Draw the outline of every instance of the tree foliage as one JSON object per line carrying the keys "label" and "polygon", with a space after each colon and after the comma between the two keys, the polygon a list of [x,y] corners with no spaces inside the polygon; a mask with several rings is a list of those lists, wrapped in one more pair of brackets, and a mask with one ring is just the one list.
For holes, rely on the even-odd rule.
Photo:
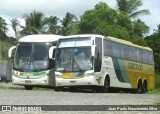
{"label": "tree foliage", "polygon": [[157,27],[157,30],[151,35],[146,37],[145,40],[149,47],[151,47],[154,53],[155,68],[157,72],[160,72],[160,23]]}
{"label": "tree foliage", "polygon": [[74,15],[68,12],[67,12],[64,18],[63,19],[62,21],[61,19],[61,25],[60,34],[65,36],[66,35],[70,35],[75,28],[76,24],[77,26],[78,21],[77,17]]}
{"label": "tree foliage", "polygon": [[45,30],[47,33],[58,34],[60,30],[60,25],[59,27],[58,22],[61,20],[55,16],[49,16],[51,17],[47,17],[44,19],[45,23]]}
{"label": "tree foliage", "polygon": [[0,39],[2,39],[2,40],[6,38],[7,37],[6,32],[8,31],[7,24],[5,20],[5,18],[4,20],[1,16],[0,19]]}
{"label": "tree foliage", "polygon": [[149,10],[143,9],[145,10],[138,10],[139,7],[143,5],[144,4],[140,1],[142,0],[116,0],[117,2],[117,9],[118,11],[127,15],[131,18],[134,18],[139,16],[146,15],[150,14]]}
{"label": "tree foliage", "polygon": [[120,13],[113,9],[109,7],[106,3],[102,2],[98,3],[100,4],[95,5],[95,8],[91,10],[86,11],[81,17],[81,19],[79,25],[79,33],[91,33],[100,34],[106,36],[113,36],[122,39],[128,40],[137,44],[142,43],[140,44],[146,46],[146,44],[144,40],[141,38],[143,38],[143,34],[145,34],[148,32],[149,28],[140,20],[133,22],[132,21],[129,16],[122,12]]}
{"label": "tree foliage", "polygon": [[27,34],[37,34],[45,32],[44,31],[44,27],[45,23],[44,18],[45,17],[43,13],[35,11],[33,11],[33,12],[28,15],[29,14],[26,14],[23,16],[25,20],[25,25],[27,26],[24,26],[22,31],[21,32],[26,35]]}
{"label": "tree foliage", "polygon": [[13,18],[9,21],[11,21],[11,26],[15,33],[15,37],[17,37],[18,27],[22,26],[20,25],[20,21],[15,18]]}

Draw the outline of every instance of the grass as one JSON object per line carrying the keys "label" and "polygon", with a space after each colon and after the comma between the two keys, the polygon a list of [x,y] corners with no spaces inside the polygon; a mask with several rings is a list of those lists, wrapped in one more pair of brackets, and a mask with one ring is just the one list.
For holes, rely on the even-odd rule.
{"label": "grass", "polygon": [[146,92],[149,94],[160,94],[160,74],[155,74],[155,89],[151,91]]}
{"label": "grass", "polygon": [[[24,86],[12,86],[0,85],[0,90],[3,89],[7,89],[5,90],[9,89],[16,90],[14,89],[21,90],[25,90]],[[42,91],[54,91],[54,89],[53,88],[41,87],[34,87],[33,90],[35,90],[39,91],[37,90]]]}
{"label": "grass", "polygon": [[155,74],[155,88],[160,88],[160,74]]}
{"label": "grass", "polygon": [[157,88],[151,91],[146,92],[149,94],[160,94],[160,88]]}
{"label": "grass", "polygon": [[160,106],[160,101],[159,101],[154,104]]}

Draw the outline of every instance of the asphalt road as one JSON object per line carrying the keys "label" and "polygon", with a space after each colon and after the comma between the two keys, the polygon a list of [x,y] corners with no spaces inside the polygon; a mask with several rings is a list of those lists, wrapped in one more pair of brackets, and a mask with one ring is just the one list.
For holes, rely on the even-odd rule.
{"label": "asphalt road", "polygon": [[[67,91],[63,92],[55,92],[54,89],[50,91],[38,90],[24,90],[23,87],[19,87],[21,88],[13,89],[0,89],[0,105],[154,105],[157,103],[155,102],[160,102],[160,95],[156,94],[142,94],[124,93],[101,93],[81,92],[71,92]],[[59,113],[61,112],[56,112]]]}

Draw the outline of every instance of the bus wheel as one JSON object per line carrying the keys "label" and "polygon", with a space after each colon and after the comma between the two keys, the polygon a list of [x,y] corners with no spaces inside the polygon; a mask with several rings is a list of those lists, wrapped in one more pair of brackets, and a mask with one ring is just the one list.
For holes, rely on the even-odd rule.
{"label": "bus wheel", "polygon": [[143,91],[142,87],[143,89],[141,80],[139,80],[137,86],[136,94],[137,92],[138,94],[142,93],[142,89]]}
{"label": "bus wheel", "polygon": [[102,92],[104,93],[108,93],[109,91],[110,81],[108,76],[107,75],[105,79],[104,86],[102,88]]}
{"label": "bus wheel", "polygon": [[55,91],[60,92],[58,91],[62,91],[62,88],[60,87],[55,87],[55,89],[54,87]]}
{"label": "bus wheel", "polygon": [[32,90],[33,88],[33,86],[30,86],[26,85],[25,88],[25,90]]}
{"label": "bus wheel", "polygon": [[76,92],[77,90],[77,88],[75,87],[69,87],[69,91],[72,92]]}
{"label": "bus wheel", "polygon": [[147,90],[147,82],[145,80],[143,83],[142,91],[144,94]]}

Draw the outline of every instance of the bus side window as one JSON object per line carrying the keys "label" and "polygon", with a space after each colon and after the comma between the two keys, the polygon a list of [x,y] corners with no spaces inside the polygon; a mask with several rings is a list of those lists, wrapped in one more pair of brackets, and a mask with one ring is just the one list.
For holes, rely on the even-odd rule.
{"label": "bus side window", "polygon": [[113,56],[113,54],[111,53],[113,53],[112,49],[112,45],[111,41],[105,40],[104,41],[104,55],[107,56]]}
{"label": "bus side window", "polygon": [[95,42],[96,46],[95,51],[95,59],[94,68],[95,72],[100,72],[101,71],[102,59],[102,39],[100,38],[95,38]]}
{"label": "bus side window", "polygon": [[121,46],[121,45],[117,43],[113,42],[112,41],[113,54],[113,56],[117,58],[121,58],[121,48],[120,50]]}
{"label": "bus side window", "polygon": [[142,59],[142,50],[141,49],[137,49],[137,61],[139,62],[143,62]]}
{"label": "bus side window", "polygon": [[122,59],[129,59],[128,46],[122,45],[121,46],[121,55]]}
{"label": "bus side window", "polygon": [[137,61],[136,56],[137,49],[133,47],[130,46],[129,49],[129,59],[133,61]]}
{"label": "bus side window", "polygon": [[146,50],[142,50],[143,63],[148,63],[148,59],[147,52]]}
{"label": "bus side window", "polygon": [[148,51],[147,56],[148,54],[148,62],[147,63],[151,65],[152,65],[154,61],[153,62],[153,58],[152,54],[153,56],[152,52]]}

